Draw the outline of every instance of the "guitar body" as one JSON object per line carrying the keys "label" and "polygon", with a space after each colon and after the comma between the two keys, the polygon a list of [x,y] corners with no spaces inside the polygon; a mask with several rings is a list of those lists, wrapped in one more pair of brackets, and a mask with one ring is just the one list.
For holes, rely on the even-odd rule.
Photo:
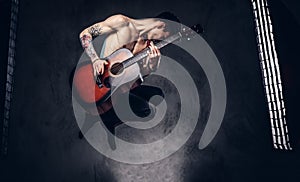
{"label": "guitar body", "polygon": [[[136,81],[140,74],[140,68],[137,62],[142,60],[149,55],[148,52],[151,49],[147,47],[145,49],[134,56],[128,49],[123,48],[116,51],[112,53],[112,54],[105,58],[109,64],[105,66],[105,70],[103,75],[99,76],[95,79],[93,73],[93,68],[91,62],[87,61],[77,66],[77,69],[74,74],[73,83],[76,89],[76,94],[79,98],[80,103],[92,109],[88,112],[95,114],[99,113],[100,114],[105,112],[112,107],[110,100],[110,96],[119,88],[122,91],[128,91],[132,88],[136,87],[138,84]],[[170,43],[180,39],[183,37],[187,37],[194,34],[193,29],[199,33],[199,25],[195,25],[192,29],[188,28],[184,28],[179,32],[167,38],[163,41],[161,41],[154,45],[159,49],[169,44]],[[94,106],[95,102],[97,105],[96,111]]]}
{"label": "guitar body", "polygon": [[89,104],[97,103],[98,106],[103,103],[108,100],[108,99],[113,93],[117,88],[122,87],[122,90],[130,90],[130,86],[123,86],[126,83],[136,80],[140,73],[140,69],[138,64],[136,63],[116,73],[115,68],[118,68],[118,66],[122,66],[122,62],[134,56],[128,49],[123,48],[116,51],[104,59],[110,64],[105,65],[105,69],[104,74],[98,77],[103,85],[99,86],[96,82],[93,73],[93,67],[90,61],[87,61],[78,66],[74,74],[73,83],[76,89],[77,94],[84,103]]}

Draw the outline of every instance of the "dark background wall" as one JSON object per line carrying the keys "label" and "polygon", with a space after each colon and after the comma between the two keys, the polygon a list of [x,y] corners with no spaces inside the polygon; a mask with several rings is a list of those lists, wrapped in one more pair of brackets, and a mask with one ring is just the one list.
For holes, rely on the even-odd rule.
{"label": "dark background wall", "polygon": [[[295,0],[269,1],[273,21],[276,43],[282,73],[290,133],[292,143],[295,150],[290,152],[277,151],[272,148],[271,132],[262,83],[256,45],[252,9],[250,1],[230,0],[219,0],[157,1],[95,1],[21,0],[19,10],[15,82],[10,125],[9,151],[7,156],[1,159],[0,181],[116,181],[122,176],[124,181],[138,178],[142,171],[142,181],[171,181],[178,177],[177,181],[299,181],[300,173],[299,152],[300,138],[297,105],[299,101],[299,80],[297,76],[298,63],[299,24],[299,3]],[[204,124],[200,124],[188,143],[175,154],[160,162],[143,166],[123,164],[107,159],[96,151],[84,140],[78,140],[78,127],[72,110],[71,93],[68,81],[71,71],[76,64],[82,52],[78,37],[82,29],[113,14],[120,13],[136,18],[151,17],[165,10],[174,12],[185,25],[200,23],[205,31],[203,36],[217,56],[224,71],[228,92],[228,101],[224,121],[216,137],[208,147],[201,151],[196,147]],[[1,42],[1,75],[4,75],[7,48],[3,42],[7,42],[8,31],[3,31]],[[170,177],[155,177],[167,173]],[[7,11],[10,5],[0,6]],[[1,100],[5,89],[1,88]],[[1,24],[7,25],[6,17]],[[180,157],[183,162],[176,163]],[[3,76],[1,83],[5,81]]]}

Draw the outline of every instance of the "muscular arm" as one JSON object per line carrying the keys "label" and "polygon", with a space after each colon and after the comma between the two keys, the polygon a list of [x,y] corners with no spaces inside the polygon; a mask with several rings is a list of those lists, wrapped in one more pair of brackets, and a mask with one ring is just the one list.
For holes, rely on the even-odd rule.
{"label": "muscular arm", "polygon": [[118,29],[128,25],[129,20],[131,20],[127,17],[122,15],[115,15],[108,18],[104,21],[97,23],[83,30],[79,35],[82,46],[86,51],[89,57],[90,56],[92,61],[97,57],[98,57],[94,49],[92,42],[93,38],[94,38],[100,35],[111,33],[117,31],[118,31]]}
{"label": "muscular arm", "polygon": [[[81,43],[82,46],[87,54],[90,58],[93,64],[99,61],[100,62],[100,59],[97,54],[92,43],[93,38],[94,38],[100,35],[107,34],[117,31],[118,31],[118,29],[128,25],[128,23],[130,19],[128,17],[121,15],[115,15],[108,18],[104,21],[97,23],[85,29],[81,32],[79,36]],[[98,65],[93,65],[94,67],[94,71],[95,69],[98,74],[100,71],[103,73],[103,63],[106,61],[102,61],[102,63],[98,63],[96,64]]]}
{"label": "muscular arm", "polygon": [[91,59],[91,61],[94,63],[98,58],[99,60],[99,58],[96,52],[92,43],[92,36],[89,34],[87,33],[80,37],[80,38],[82,46],[87,54]]}

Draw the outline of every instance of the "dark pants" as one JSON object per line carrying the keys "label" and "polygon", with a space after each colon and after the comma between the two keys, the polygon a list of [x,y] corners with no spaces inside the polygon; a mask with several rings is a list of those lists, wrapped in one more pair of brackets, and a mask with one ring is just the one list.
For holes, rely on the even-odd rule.
{"label": "dark pants", "polygon": [[[142,117],[148,117],[152,110],[154,112],[154,108],[150,108],[157,105],[162,101],[156,101],[150,105],[149,106],[149,102],[150,98],[156,95],[159,96],[164,97],[162,90],[156,87],[143,85],[141,85],[131,90],[129,94],[129,103],[132,110],[137,116]],[[115,132],[115,127],[123,123],[118,117],[115,112],[113,108],[101,115],[100,116],[102,120],[108,131],[112,133],[114,136]],[[94,116],[87,114],[86,117],[85,121],[81,129],[81,132],[79,137],[81,138],[83,137],[82,132],[83,134],[85,133],[99,120],[98,116]],[[122,98],[122,95],[117,96]],[[124,94],[124,98],[125,96],[127,94]]]}

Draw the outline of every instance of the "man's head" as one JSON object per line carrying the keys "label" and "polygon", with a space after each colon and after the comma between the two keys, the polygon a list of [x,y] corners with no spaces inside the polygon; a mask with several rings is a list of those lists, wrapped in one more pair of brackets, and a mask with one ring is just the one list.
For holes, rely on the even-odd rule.
{"label": "man's head", "polygon": [[[158,15],[154,18],[157,18],[157,20],[155,23],[154,28],[149,31],[148,34],[148,39],[155,40],[163,39],[180,31],[180,26],[177,24],[180,23],[179,19],[173,14],[169,12],[163,12]],[[178,23],[173,23],[176,22]]]}
{"label": "man's head", "polygon": [[172,13],[167,11],[165,12],[163,12],[156,16],[155,18],[161,19],[166,25],[165,27],[165,31],[170,32],[171,36],[172,35],[179,32],[181,27],[179,24],[180,24],[180,20]]}
{"label": "man's head", "polygon": [[170,32],[166,30],[166,23],[165,23],[162,21],[159,20],[155,22],[153,26],[155,27],[153,28],[149,31],[148,31],[147,35],[148,33],[147,39],[154,40],[164,39],[165,38],[169,36],[170,34]]}

